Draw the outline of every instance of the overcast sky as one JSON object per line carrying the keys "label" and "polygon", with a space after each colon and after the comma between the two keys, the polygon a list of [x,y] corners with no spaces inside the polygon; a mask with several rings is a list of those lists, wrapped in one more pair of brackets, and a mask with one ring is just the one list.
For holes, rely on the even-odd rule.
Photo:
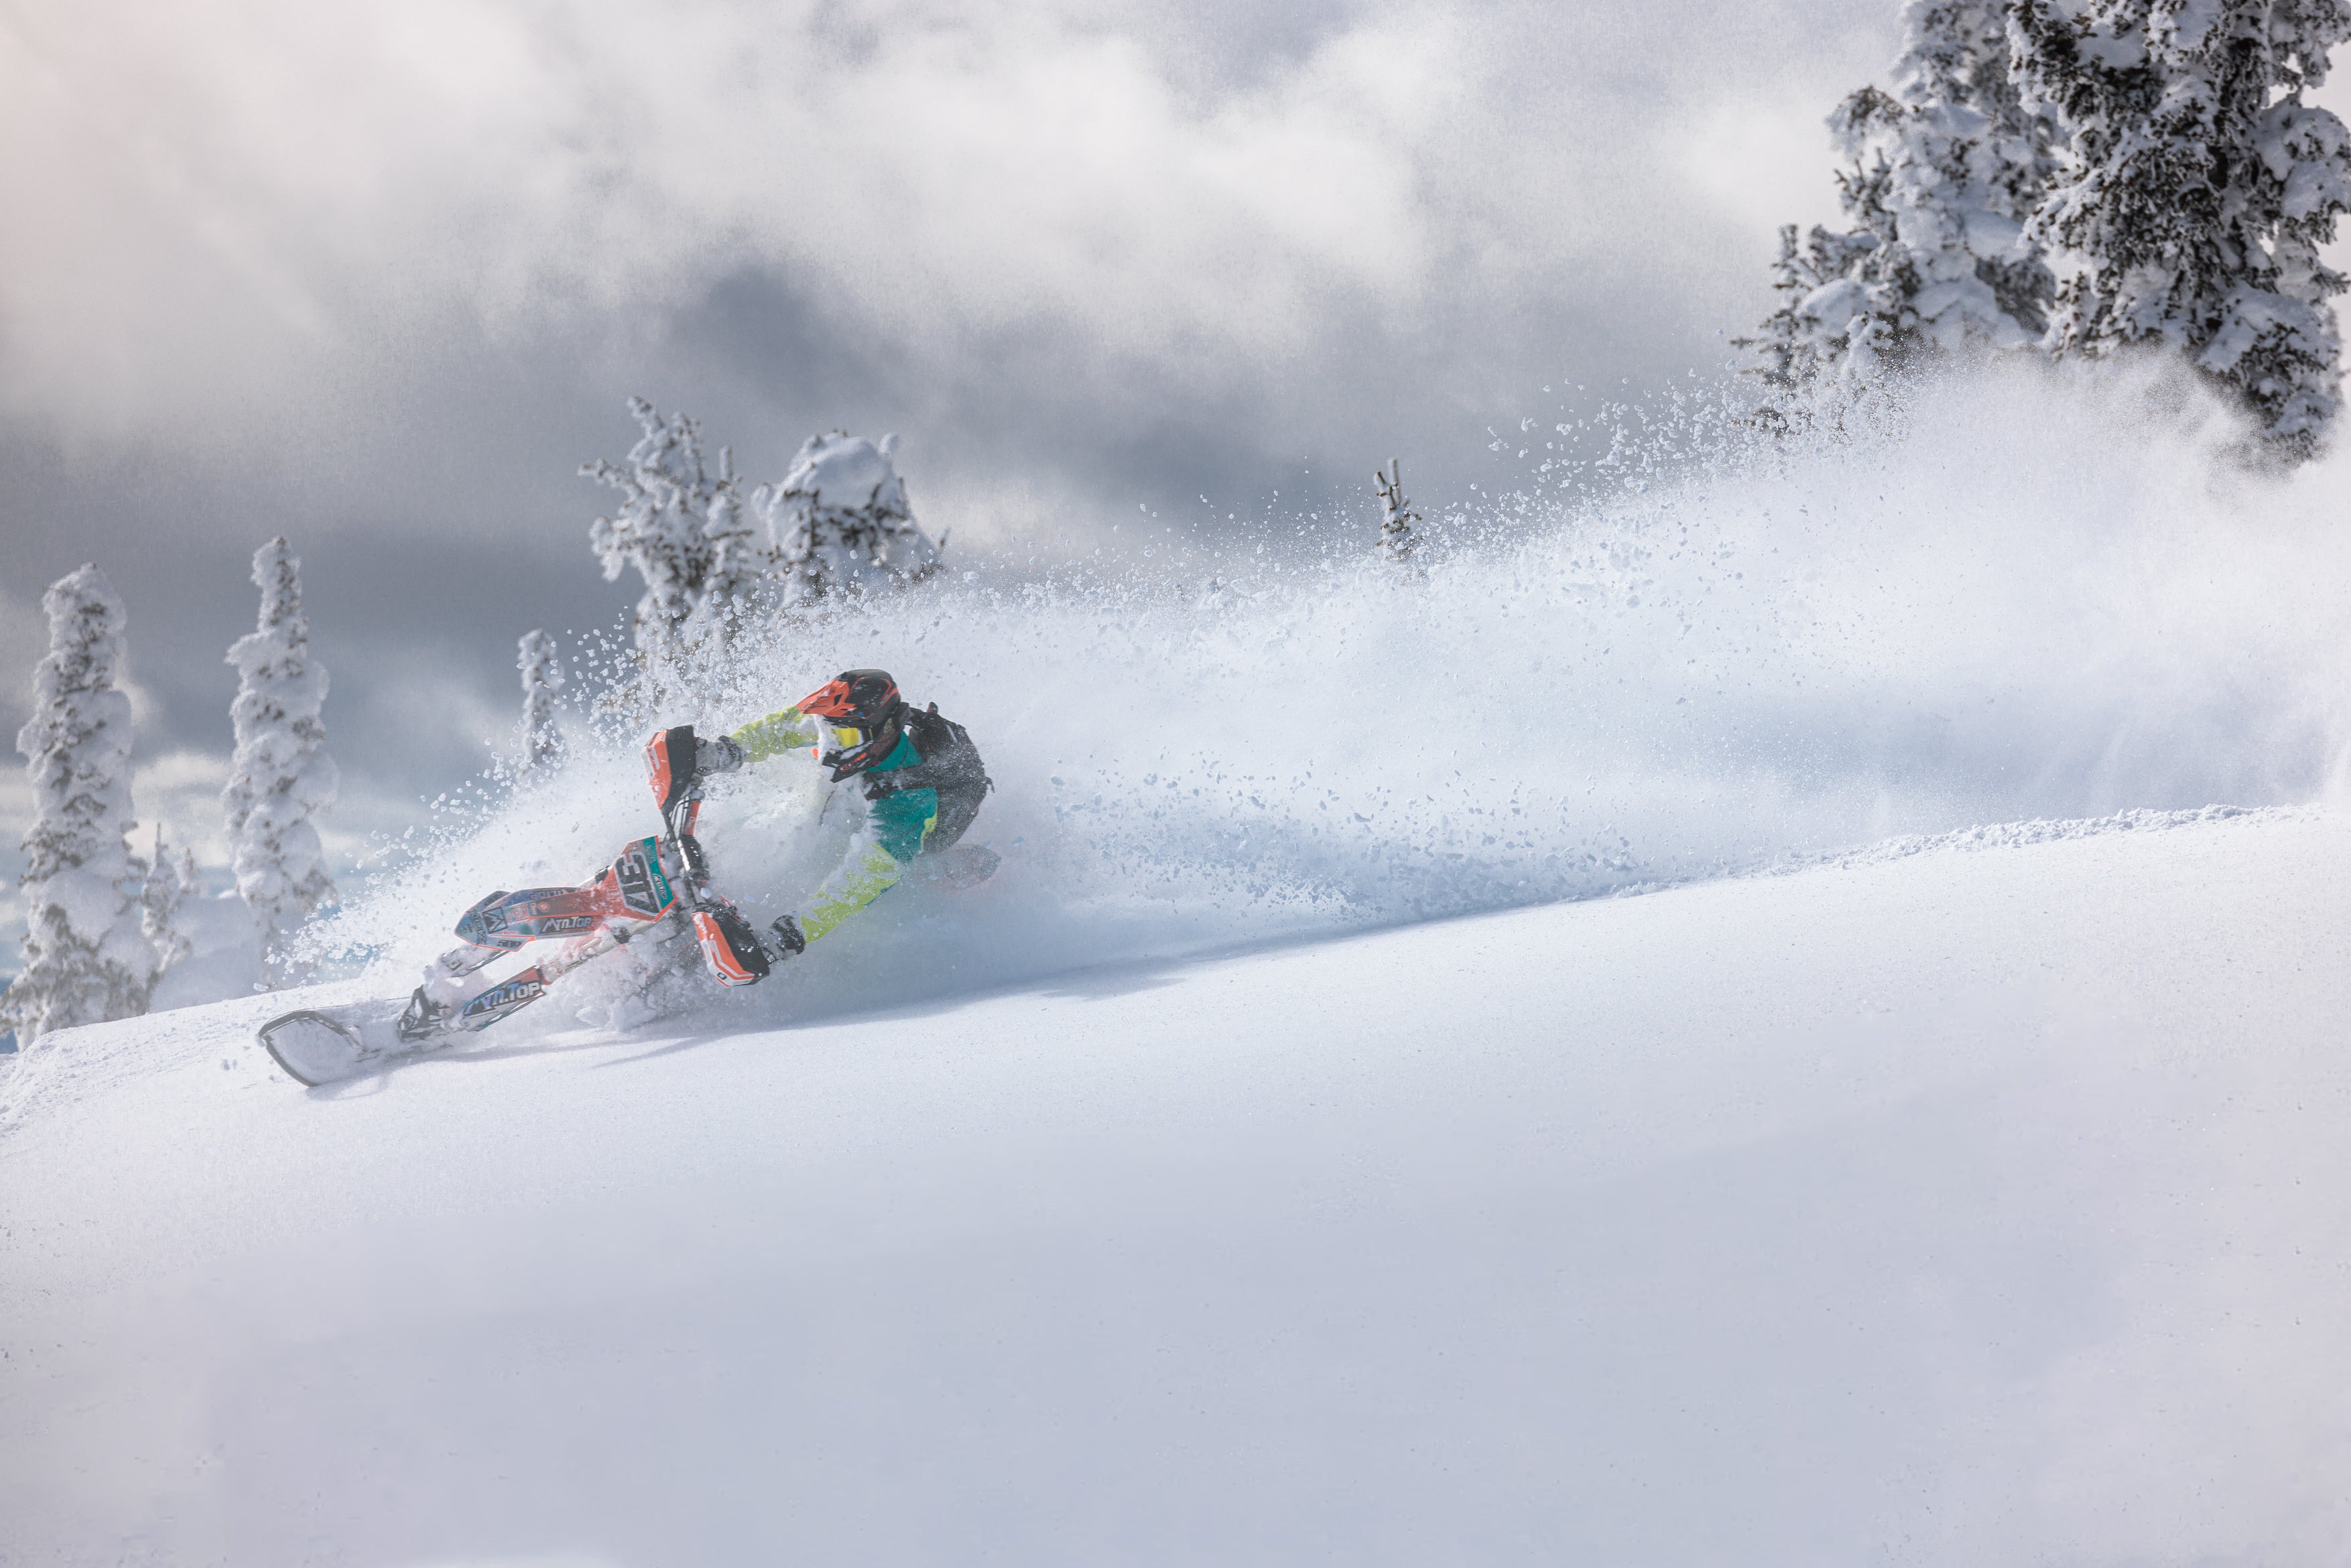
{"label": "overcast sky", "polygon": [[[221,653],[253,621],[250,550],[282,531],[302,555],[315,643],[334,680],[326,720],[346,784],[330,838],[345,848],[483,765],[486,737],[511,727],[516,636],[608,623],[638,591],[601,581],[585,538],[604,496],[574,471],[631,444],[628,393],[695,413],[752,480],[779,477],[799,441],[823,427],[902,434],[901,465],[923,524],[979,555],[1018,539],[1079,555],[1142,504],[1190,525],[1284,505],[1361,505],[1374,463],[1404,455],[1423,504],[1440,507],[1489,470],[1486,427],[1550,407],[1545,383],[1646,387],[1716,364],[1762,309],[1775,224],[1834,213],[1823,114],[1891,57],[1896,0],[1646,0],[1638,5],[1117,4],[619,4],[602,0],[322,5],[312,0],[0,0],[0,716],[14,731],[42,643],[40,589],[83,560],[99,562],[127,601],[140,719],[140,808],[218,855],[217,791],[234,682]],[[16,838],[26,797],[12,772],[0,830]]]}

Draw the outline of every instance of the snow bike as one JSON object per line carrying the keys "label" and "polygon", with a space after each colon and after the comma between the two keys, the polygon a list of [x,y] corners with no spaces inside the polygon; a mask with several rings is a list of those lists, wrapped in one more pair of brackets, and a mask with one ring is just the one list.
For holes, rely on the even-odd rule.
{"label": "snow bike", "polygon": [[[434,960],[425,980],[405,1002],[381,1000],[289,1012],[259,1026],[257,1040],[289,1077],[310,1087],[362,1075],[395,1061],[442,1048],[464,1034],[486,1029],[542,998],[557,979],[671,921],[691,928],[695,913],[733,907],[709,887],[705,862],[694,832],[701,804],[700,787],[678,788],[678,776],[658,737],[648,748],[648,768],[666,832],[629,842],[597,878],[581,885],[493,892],[469,908],[455,927],[462,945]],[[958,888],[978,885],[994,873],[999,858],[985,847],[966,845],[918,860],[909,882]],[[479,971],[539,940],[560,938],[561,948],[503,979],[478,985]]]}

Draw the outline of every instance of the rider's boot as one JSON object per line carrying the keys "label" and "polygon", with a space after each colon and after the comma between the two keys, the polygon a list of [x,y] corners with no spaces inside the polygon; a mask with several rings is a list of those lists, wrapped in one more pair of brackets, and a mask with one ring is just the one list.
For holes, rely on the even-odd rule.
{"label": "rider's boot", "polygon": [[434,1031],[452,1010],[451,1007],[435,1001],[432,995],[433,987],[429,983],[415,989],[397,1025],[397,1034],[403,1040],[416,1040]]}
{"label": "rider's boot", "polygon": [[423,984],[416,988],[399,1023],[402,1038],[415,1038],[434,1029],[467,999],[473,988],[469,977],[497,955],[492,950],[461,947],[440,955],[423,966]]}

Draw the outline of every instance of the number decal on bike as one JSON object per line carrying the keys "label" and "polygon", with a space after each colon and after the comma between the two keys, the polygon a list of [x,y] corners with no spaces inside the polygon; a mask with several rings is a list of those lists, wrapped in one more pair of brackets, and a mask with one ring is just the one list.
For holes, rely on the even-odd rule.
{"label": "number decal on bike", "polygon": [[648,919],[659,916],[674,901],[674,894],[659,864],[657,839],[649,838],[631,846],[614,863],[613,869],[623,904],[632,912]]}

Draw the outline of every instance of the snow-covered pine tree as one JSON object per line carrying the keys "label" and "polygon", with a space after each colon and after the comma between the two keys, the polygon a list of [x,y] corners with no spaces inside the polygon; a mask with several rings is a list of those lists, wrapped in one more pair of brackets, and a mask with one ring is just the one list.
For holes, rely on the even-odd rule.
{"label": "snow-covered pine tree", "polygon": [[2351,7],[2342,0],[2017,0],[2009,22],[2026,99],[2061,113],[2072,134],[2069,154],[2032,230],[2067,256],[2050,328],[2055,352],[2096,357],[2145,344],[2169,347],[2240,400],[2258,422],[2265,451],[2290,463],[2314,455],[2339,406],[2339,332],[2330,301],[2346,284],[2318,255],[2351,200],[2351,138],[2335,114],[2304,102],[2304,89],[2324,82],[2331,47],[2351,35]]}
{"label": "snow-covered pine tree", "polygon": [[202,880],[193,849],[183,846],[176,864],[179,903],[183,907],[189,900],[201,898],[204,894]]}
{"label": "snow-covered pine tree", "polygon": [[322,751],[325,734],[320,714],[329,685],[327,672],[308,653],[307,618],[301,607],[298,559],[281,536],[262,546],[253,557],[253,579],[262,591],[257,630],[233,643],[226,659],[239,673],[239,689],[232,707],[235,745],[229,781],[222,794],[237,886],[259,929],[265,980],[273,986],[296,983],[304,969],[287,949],[291,933],[335,896],[313,818],[333,805],[340,779],[335,765]]}
{"label": "snow-covered pine tree", "polygon": [[0,998],[0,1019],[26,1046],[50,1030],[144,1013],[157,976],[156,954],[141,932],[137,882],[146,868],[129,850],[125,836],[133,825],[130,792],[131,712],[129,699],[114,684],[124,654],[124,608],[99,568],[88,564],[51,586],[44,596],[51,647],[36,670],[33,715],[17,734],[16,747],[26,757],[36,817],[22,843],[27,865],[18,880],[28,904],[23,971]]}
{"label": "snow-covered pine tree", "polygon": [[925,535],[913,517],[894,463],[897,437],[889,434],[877,443],[837,430],[807,440],[781,484],[758,487],[752,500],[770,532],[773,566],[785,606],[799,610],[841,598],[905,587],[922,581],[941,569],[940,549]]}
{"label": "snow-covered pine tree", "polygon": [[[1847,274],[1878,244],[1869,234],[1838,234],[1817,225],[1801,239],[1798,225],[1782,225],[1772,284],[1777,304],[1756,336],[1733,339],[1733,346],[1756,351],[1763,363],[1750,370],[1768,389],[1755,417],[1762,427],[1782,433],[1810,423],[1817,389],[1831,379],[1847,353],[1859,286],[1846,282]],[[1837,316],[1834,326],[1822,313]]]}
{"label": "snow-covered pine tree", "polygon": [[148,865],[140,897],[142,933],[155,955],[158,979],[188,955],[193,944],[180,925],[179,913],[195,881],[192,852],[183,852],[183,862],[175,863],[167,852],[161,823],[155,827],[153,855]]}
{"label": "snow-covered pine tree", "polygon": [[1873,384],[1887,371],[1967,350],[2031,348],[2042,333],[2053,280],[2025,230],[2050,177],[2052,132],[2046,118],[2025,106],[2011,78],[2002,0],[1908,0],[1903,14],[1906,47],[1895,63],[1893,94],[1865,86],[1842,102],[1828,122],[1847,164],[1836,175],[1847,233],[1815,228],[1801,248],[1793,226],[1783,229],[1773,285],[1780,302],[1758,337],[1740,340],[1766,361],[1756,372],[1773,392],[1766,418],[1786,423],[1806,388],[1826,374],[1849,389]]}
{"label": "snow-covered pine tree", "polygon": [[765,549],[747,515],[743,498],[733,471],[731,448],[720,447],[719,474],[703,525],[709,546],[709,559],[690,620],[688,634],[691,639],[728,642],[758,607],[774,602],[775,592]]}
{"label": "snow-covered pine tree", "polygon": [[518,660],[524,700],[521,731],[520,770],[527,775],[555,766],[563,756],[564,739],[556,716],[557,694],[565,679],[554,640],[543,630],[533,630],[519,639]]}
{"label": "snow-covered pine tree", "polygon": [[1375,489],[1382,502],[1383,511],[1378,549],[1384,561],[1406,572],[1419,570],[1415,558],[1422,540],[1415,527],[1423,519],[1412,510],[1400,484],[1400,459],[1393,458],[1387,469],[1375,469]]}
{"label": "snow-covered pine tree", "polygon": [[632,567],[645,585],[635,616],[635,643],[656,681],[713,628],[723,637],[744,609],[740,601],[758,577],[749,531],[742,523],[730,455],[723,451],[716,476],[705,470],[698,422],[681,413],[664,418],[643,398],[631,397],[628,406],[643,434],[621,465],[601,460],[581,466],[580,473],[619,490],[622,502],[613,516],[596,518],[590,536],[608,581]]}
{"label": "snow-covered pine tree", "polygon": [[1909,301],[1923,334],[1946,351],[1970,343],[2001,349],[2037,346],[2046,328],[2055,279],[2026,227],[2043,202],[2057,165],[2059,134],[2052,115],[2025,102],[2018,83],[2005,23],[2011,0],[1907,0],[1903,17],[1907,47],[1894,66],[1895,97],[1908,113],[1883,150],[1890,178],[1881,204],[1894,218],[1896,242],[1908,256],[1919,287]]}

